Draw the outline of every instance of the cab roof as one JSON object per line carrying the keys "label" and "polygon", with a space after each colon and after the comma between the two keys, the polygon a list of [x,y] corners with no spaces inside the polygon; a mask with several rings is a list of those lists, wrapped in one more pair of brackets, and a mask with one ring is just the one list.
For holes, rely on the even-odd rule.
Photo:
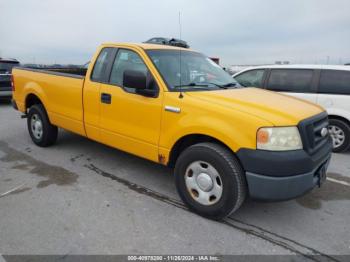
{"label": "cab roof", "polygon": [[108,46],[120,46],[131,47],[129,46],[139,47],[145,50],[176,50],[189,51],[193,51],[193,50],[186,48],[179,47],[175,46],[165,45],[158,44],[142,43],[123,43],[111,42],[107,42],[109,43],[104,43],[101,45]]}

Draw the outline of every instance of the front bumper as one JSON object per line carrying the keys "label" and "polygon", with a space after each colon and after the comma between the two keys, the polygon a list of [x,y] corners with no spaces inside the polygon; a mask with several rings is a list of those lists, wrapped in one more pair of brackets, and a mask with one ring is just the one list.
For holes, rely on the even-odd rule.
{"label": "front bumper", "polygon": [[250,197],[254,199],[269,201],[279,201],[292,199],[305,194],[324,181],[331,156],[332,148],[331,138],[326,144],[314,154],[310,155],[303,150],[299,150],[283,152],[274,152],[259,150],[241,149],[236,153],[243,167],[246,172],[246,176]]}
{"label": "front bumper", "polygon": [[246,173],[246,177],[249,189],[250,197],[254,199],[262,200],[267,201],[280,201],[292,199],[303,195],[311,190],[316,186],[320,186],[326,177],[326,172],[330,159],[329,159],[319,167],[311,172],[299,175],[284,177],[273,177],[256,174],[248,172]]}

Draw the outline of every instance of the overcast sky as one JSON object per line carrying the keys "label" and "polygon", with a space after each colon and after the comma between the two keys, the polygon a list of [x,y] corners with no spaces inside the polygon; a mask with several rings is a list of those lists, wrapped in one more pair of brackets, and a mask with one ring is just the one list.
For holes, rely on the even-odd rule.
{"label": "overcast sky", "polygon": [[52,63],[71,63],[82,64],[88,61],[98,45],[103,42],[142,42],[154,36],[179,37],[178,13],[181,12],[182,28],[182,38],[187,41],[193,49],[198,50],[209,56],[220,57],[222,65],[271,63],[281,60],[288,60],[295,63],[326,63],[327,59],[334,64],[350,62],[350,0],[344,0],[214,0],[179,0],[175,1],[159,0],[44,0],[0,0],[0,56],[18,58],[21,62]]}

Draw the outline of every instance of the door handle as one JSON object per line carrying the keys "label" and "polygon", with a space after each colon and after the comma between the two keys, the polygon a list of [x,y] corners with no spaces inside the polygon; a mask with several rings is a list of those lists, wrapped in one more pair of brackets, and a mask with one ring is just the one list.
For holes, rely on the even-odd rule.
{"label": "door handle", "polygon": [[112,101],[111,95],[106,93],[102,93],[101,96],[101,102],[107,104],[111,104],[111,99]]}

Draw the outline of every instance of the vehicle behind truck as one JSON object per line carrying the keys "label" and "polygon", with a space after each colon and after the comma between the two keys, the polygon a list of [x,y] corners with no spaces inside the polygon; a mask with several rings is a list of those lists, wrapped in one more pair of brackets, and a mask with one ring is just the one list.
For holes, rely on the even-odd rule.
{"label": "vehicle behind truck", "polygon": [[252,67],[237,73],[233,76],[242,86],[263,88],[268,90],[280,92],[316,103],[325,108],[329,116],[329,132],[332,138],[333,144],[333,152],[338,153],[345,152],[350,149],[350,68],[345,66],[333,65],[270,65],[264,66]]}
{"label": "vehicle behind truck", "polygon": [[11,74],[13,66],[14,67],[19,65],[18,61],[14,59],[8,59],[0,58],[0,98],[7,99],[12,97]]}
{"label": "vehicle behind truck", "polygon": [[32,140],[37,146],[46,147],[53,145],[57,141],[58,128],[62,128],[110,146],[174,169],[175,182],[180,197],[192,211],[212,219],[221,219],[238,210],[247,197],[260,200],[279,201],[295,198],[305,194],[325,181],[327,168],[330,160],[332,145],[328,130],[328,117],[324,109],[314,104],[283,95],[255,88],[240,88],[223,69],[207,57],[193,50],[165,45],[109,43],[100,46],[93,57],[85,74],[18,68],[13,70],[14,82],[13,106],[27,118],[27,127]]}

